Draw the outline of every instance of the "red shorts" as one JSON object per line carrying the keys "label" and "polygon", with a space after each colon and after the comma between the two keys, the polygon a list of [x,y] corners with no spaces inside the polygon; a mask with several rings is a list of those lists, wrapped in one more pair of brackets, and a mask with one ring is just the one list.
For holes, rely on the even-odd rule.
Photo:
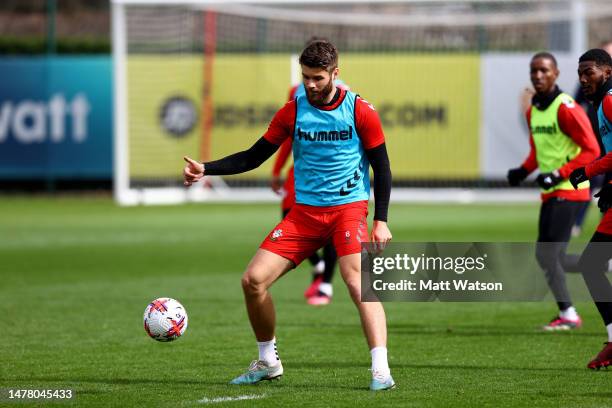
{"label": "red shorts", "polygon": [[286,179],[283,185],[284,195],[281,205],[283,211],[290,210],[295,204],[295,186],[294,171],[294,167],[292,166],[287,173]]}
{"label": "red shorts", "polygon": [[597,231],[598,232],[610,235],[612,235],[612,209],[608,209],[610,210],[607,210],[596,229]]}
{"label": "red shorts", "polygon": [[265,249],[290,260],[297,266],[306,258],[331,241],[335,247],[338,257],[361,252],[361,242],[368,242],[368,227],[367,223],[368,207],[368,201],[360,201],[352,203],[327,207],[318,207],[299,204],[294,205],[287,215],[270,233],[261,244],[260,248]]}

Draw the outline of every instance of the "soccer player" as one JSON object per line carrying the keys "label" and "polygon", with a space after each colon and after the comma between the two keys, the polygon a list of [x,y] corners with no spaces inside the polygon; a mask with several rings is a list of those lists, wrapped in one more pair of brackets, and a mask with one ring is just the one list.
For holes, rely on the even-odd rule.
{"label": "soccer player", "polygon": [[[587,367],[591,369],[598,369],[612,365],[612,286],[605,275],[607,264],[612,256],[612,184],[609,180],[595,196],[599,198],[598,207],[604,214],[595,232],[580,259],[579,266],[592,297],[607,329],[608,339],[602,351],[588,363]],[[597,128],[606,152],[605,156],[585,166],[574,170],[570,176],[570,180],[575,188],[579,188],[591,177],[608,172],[612,172],[612,57],[604,49],[591,49],[579,58],[578,76],[583,93],[593,104],[597,110]]]}
{"label": "soccer player", "polygon": [[590,200],[588,182],[575,191],[567,179],[571,171],[592,161],[599,155],[599,149],[588,118],[582,108],[576,104],[570,96],[562,92],[556,84],[559,73],[555,57],[549,53],[543,52],[533,55],[530,64],[530,78],[535,91],[531,106],[526,113],[527,124],[530,130],[530,153],[520,167],[509,170],[507,177],[510,185],[516,186],[538,167],[540,171],[537,181],[541,189],[542,204],[540,211],[536,257],[539,264],[544,271],[549,286],[557,302],[559,313],[543,329],[547,331],[578,329],[583,322],[572,304],[566,283],[565,272],[562,265],[565,261],[567,245],[576,216],[583,202]]}
{"label": "soccer player", "polygon": [[[333,290],[332,281],[337,259],[337,255],[332,243],[328,242],[323,249],[323,259],[320,258],[316,252],[308,258],[313,267],[312,282],[304,293],[307,303],[314,306],[320,306],[329,304],[333,295]],[[292,145],[291,139],[287,139],[280,147],[274,163],[272,173],[271,186],[274,192],[283,196],[281,203],[282,217],[284,218],[295,204],[294,171],[293,165],[287,172],[287,176],[285,181],[281,187],[280,176],[281,170],[287,161],[291,152]],[[306,96],[306,91],[303,83],[294,86],[290,89],[288,101]],[[341,80],[335,80],[335,85],[348,91],[348,88]],[[319,38],[313,38],[308,42],[319,40]]]}
{"label": "soccer player", "polygon": [[250,384],[279,377],[283,374],[283,367],[277,352],[275,333],[275,310],[268,288],[278,279],[331,239],[337,252],[340,271],[360,315],[362,327],[372,356],[372,378],[369,389],[383,390],[392,388],[395,384],[388,365],[386,344],[387,336],[385,313],[381,302],[361,302],[361,243],[368,240],[367,223],[368,201],[370,188],[369,169],[371,164],[374,174],[375,215],[369,240],[383,247],[393,237],[386,223],[391,185],[391,173],[380,119],[371,104],[350,91],[340,89],[333,83],[338,75],[338,56],[336,48],[331,42],[321,40],[308,43],[299,58],[306,95],[290,101],[276,113],[264,135],[251,148],[216,161],[200,163],[186,157],[187,164],[183,171],[185,185],[189,186],[207,174],[214,175],[236,174],[256,168],[273,154],[286,139],[292,138],[293,142],[296,203],[287,215],[267,236],[250,262],[242,278],[242,284],[248,316],[258,344],[259,358],[251,363],[248,371],[231,381],[232,384]]}
{"label": "soccer player", "polygon": [[[575,101],[581,105],[586,111],[596,136],[598,136],[597,123],[597,111],[593,105],[584,95],[579,82],[578,87],[575,93]],[[582,231],[582,226],[586,217],[590,204],[590,200],[583,205],[578,214],[575,225],[572,229],[572,236],[579,236]],[[590,187],[591,197],[595,192],[599,191],[606,181],[606,174],[601,174],[590,178]],[[601,43],[600,48],[612,55],[612,40]],[[600,138],[597,138],[602,154],[605,154],[605,149]]]}

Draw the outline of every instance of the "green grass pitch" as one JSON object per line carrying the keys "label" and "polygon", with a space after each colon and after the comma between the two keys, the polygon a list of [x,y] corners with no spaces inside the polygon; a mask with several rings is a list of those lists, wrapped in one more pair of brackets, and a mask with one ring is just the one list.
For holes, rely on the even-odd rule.
{"label": "green grass pitch", "polygon": [[[309,279],[309,268],[303,265],[279,281],[272,289],[277,309],[277,339],[286,374],[280,381],[252,386],[229,386],[228,381],[242,372],[257,353],[243,303],[240,285],[241,273],[264,236],[280,217],[278,205],[199,205],[117,208],[107,197],[5,198],[0,202],[0,293],[3,327],[0,345],[0,388],[43,389],[72,388],[77,397],[69,402],[56,402],[53,406],[266,406],[270,407],[315,406],[429,407],[464,406],[602,407],[612,405],[612,371],[591,372],[585,368],[589,359],[601,348],[606,333],[592,303],[577,305],[586,323],[579,332],[555,334],[538,333],[537,328],[556,313],[553,303],[387,303],[390,362],[398,388],[389,392],[368,392],[370,357],[361,332],[357,313],[338,275],[335,284],[335,296],[331,305],[320,309],[306,305],[302,296]],[[538,205],[413,205],[395,204],[390,211],[390,225],[395,241],[534,241]],[[172,343],[158,343],[148,338],[142,327],[142,313],[148,301],[165,295],[182,301],[189,314],[189,327],[184,337]],[[592,232],[598,215],[591,211],[586,229]],[[572,275],[569,282],[579,282],[580,276]]]}

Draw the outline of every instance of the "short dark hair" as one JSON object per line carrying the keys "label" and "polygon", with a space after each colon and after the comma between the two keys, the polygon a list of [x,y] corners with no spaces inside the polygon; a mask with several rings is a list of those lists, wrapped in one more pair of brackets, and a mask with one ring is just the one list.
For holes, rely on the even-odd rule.
{"label": "short dark hair", "polygon": [[537,59],[547,59],[552,61],[555,67],[557,67],[558,66],[557,61],[553,54],[549,52],[539,52],[534,55],[531,59],[532,62]]}
{"label": "short dark hair", "polygon": [[319,36],[313,35],[305,42],[304,47],[308,46],[311,43],[317,41],[322,41],[329,42],[329,39],[326,37]]}
{"label": "short dark hair", "polygon": [[595,62],[596,65],[601,66],[608,66],[612,67],[612,57],[605,50],[598,48],[594,48],[596,49],[591,49],[584,53],[579,59],[579,63],[590,61]]}
{"label": "short dark hair", "polygon": [[331,73],[338,65],[338,52],[335,46],[327,40],[319,39],[318,40],[310,41],[306,46],[302,52],[299,59],[300,64],[312,68],[321,68],[326,70]]}

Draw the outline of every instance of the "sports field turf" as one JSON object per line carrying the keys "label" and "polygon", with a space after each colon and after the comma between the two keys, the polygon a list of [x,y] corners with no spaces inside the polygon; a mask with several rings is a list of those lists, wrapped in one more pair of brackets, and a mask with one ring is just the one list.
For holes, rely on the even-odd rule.
{"label": "sports field turf", "polygon": [[[605,338],[602,323],[592,303],[578,304],[586,325],[574,333],[546,334],[536,330],[556,313],[553,303],[387,303],[390,362],[398,389],[379,393],[368,392],[370,356],[361,333],[358,316],[340,279],[336,279],[334,302],[325,308],[308,307],[301,296],[309,279],[309,267],[301,266],[272,287],[277,309],[279,351],[286,373],[280,381],[252,386],[229,386],[227,381],[242,372],[257,353],[244,308],[239,277],[258,244],[278,219],[278,205],[200,205],[118,208],[107,197],[43,198],[3,198],[0,203],[0,309],[4,317],[0,348],[0,387],[33,389],[70,388],[76,392],[75,400],[54,404],[86,406],[267,406],[272,407],[383,406],[599,407],[612,406],[612,371],[591,372],[584,367],[590,358],[599,351]],[[538,205],[401,205],[392,205],[389,218],[395,241],[532,241],[535,236]],[[189,327],[184,337],[172,343],[158,343],[148,338],[142,327],[142,312],[149,301],[163,295],[181,300],[189,314]],[[592,210],[586,230],[592,230],[598,216]],[[569,281],[580,283],[581,277],[572,274]],[[227,397],[245,399],[220,401]]]}

